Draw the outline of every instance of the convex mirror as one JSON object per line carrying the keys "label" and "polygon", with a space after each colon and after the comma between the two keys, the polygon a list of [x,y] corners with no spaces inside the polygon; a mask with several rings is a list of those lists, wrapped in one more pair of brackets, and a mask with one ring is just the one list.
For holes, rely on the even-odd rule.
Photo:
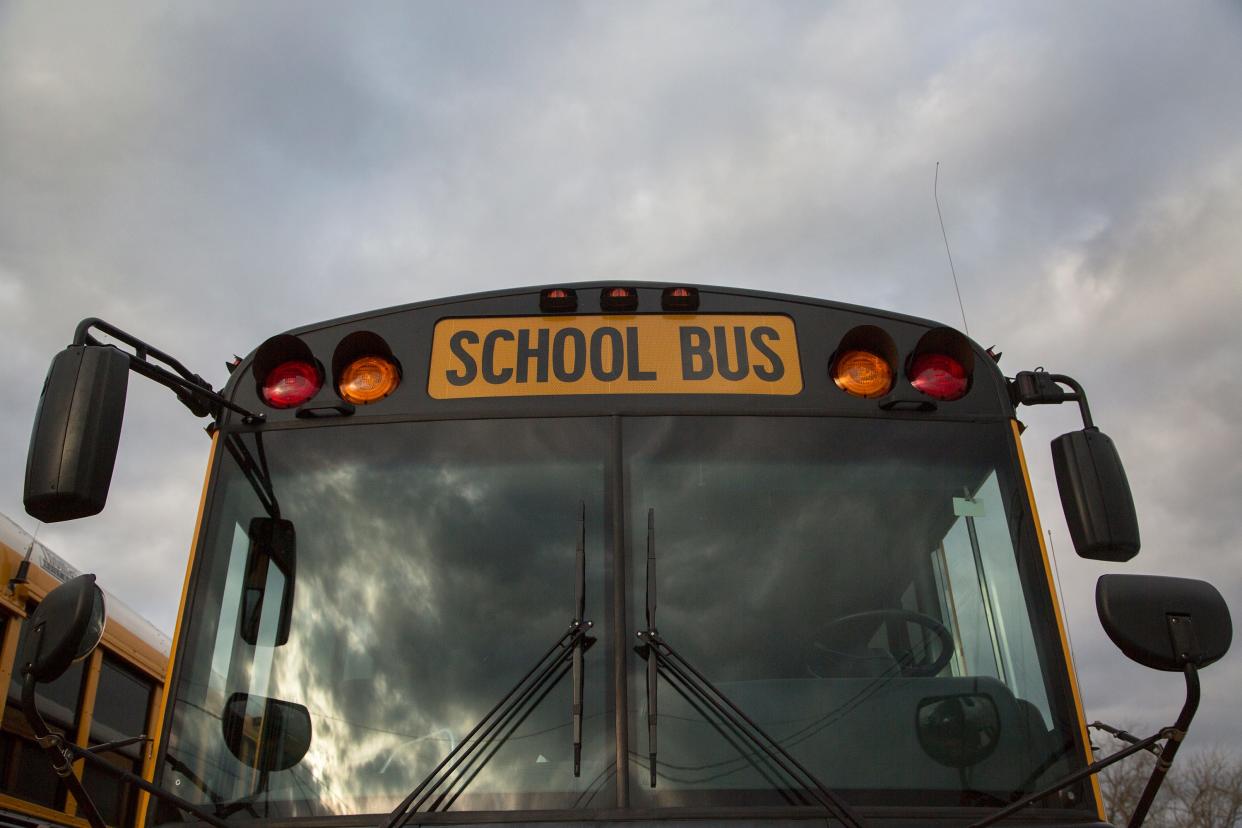
{"label": "convex mirror", "polygon": [[129,356],[115,347],[105,346],[70,346],[53,359],[40,399],[28,453],[23,502],[29,515],[48,523],[87,517],[98,513],[105,507],[118,447],[127,390]]}
{"label": "convex mirror", "polygon": [[260,771],[274,772],[288,769],[298,764],[309,749],[312,734],[310,714],[306,707],[289,701],[253,696],[239,692],[231,695],[225,705],[221,719],[224,740],[231,753],[241,762]]}
{"label": "convex mirror", "polygon": [[1099,577],[1096,590],[1097,608],[1102,625],[1111,639],[1128,657],[1150,668],[1168,671],[1182,671],[1187,664],[1202,668],[1221,658],[1231,646],[1232,627],[1229,609],[1220,593],[1212,585],[1198,580],[1159,576],[1109,574]]}
{"label": "convex mirror", "polygon": [[942,765],[954,768],[967,768],[980,763],[994,752],[1000,740],[1000,716],[994,701],[986,694],[970,693],[928,698],[921,700],[917,709],[917,732],[919,743],[926,755]]}
{"label": "convex mirror", "polygon": [[1096,427],[1060,435],[1051,445],[1055,474],[1068,527],[1076,552],[1083,558],[1121,562],[1132,559],[1140,549],[1140,538],[1136,513],[1125,471],[1113,442]]}
{"label": "convex mirror", "polygon": [[27,621],[23,648],[18,661],[21,672],[44,684],[62,676],[72,663],[88,656],[102,640],[106,617],[103,591],[96,585],[94,574],[83,574],[76,577],[59,586],[48,594]]}

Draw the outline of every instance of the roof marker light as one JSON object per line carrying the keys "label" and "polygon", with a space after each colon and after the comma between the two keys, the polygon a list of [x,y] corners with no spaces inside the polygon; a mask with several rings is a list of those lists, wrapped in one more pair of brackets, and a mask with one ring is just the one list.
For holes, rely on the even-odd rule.
{"label": "roof marker light", "polygon": [[605,311],[634,311],[638,305],[638,295],[636,289],[631,287],[613,287],[601,289],[601,309]]}
{"label": "roof marker light", "polygon": [[678,310],[685,311],[693,311],[699,308],[699,293],[697,289],[688,287],[671,287],[663,289],[661,302],[663,310],[670,311]]}
{"label": "roof marker light", "polygon": [[540,310],[546,313],[553,312],[571,312],[577,309],[577,294],[573,289],[565,288],[553,288],[542,290],[540,298]]}

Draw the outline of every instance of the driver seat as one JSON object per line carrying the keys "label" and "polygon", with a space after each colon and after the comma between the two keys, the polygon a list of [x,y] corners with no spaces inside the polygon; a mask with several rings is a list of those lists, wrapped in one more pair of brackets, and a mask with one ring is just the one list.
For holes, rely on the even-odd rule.
{"label": "driver seat", "polygon": [[869,678],[901,675],[900,664],[888,650],[863,646],[846,649],[828,648],[820,644],[816,648],[822,656],[821,668],[817,678]]}

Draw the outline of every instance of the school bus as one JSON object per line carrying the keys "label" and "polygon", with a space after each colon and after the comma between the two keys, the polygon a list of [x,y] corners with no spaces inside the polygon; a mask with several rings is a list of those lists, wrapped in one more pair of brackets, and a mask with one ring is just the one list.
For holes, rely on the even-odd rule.
{"label": "school bus", "polygon": [[[1085,423],[1052,446],[1064,508],[1079,554],[1122,562],[1139,552],[1138,526],[1117,452],[1092,421],[1083,389],[1069,377],[1031,370],[1006,378],[992,353],[946,325],[879,310],[749,290],[622,282],[543,286],[429,301],[304,326],[269,338],[231,368],[220,392],[165,353],[98,319],[85,319],[48,374],[27,468],[26,509],[41,520],[77,519],[104,508],[130,370],[167,385],[211,425],[210,461],[157,728],[147,826],[194,821],[292,826],[706,821],[711,824],[964,825],[1007,817],[1008,824],[1101,825],[1104,819],[1082,705],[1023,454],[1016,406],[1077,402]],[[1129,753],[1163,739],[1170,759],[1197,703],[1197,671],[1229,648],[1228,611],[1206,583],[1101,580],[1101,620],[1129,656],[1188,676],[1184,716]],[[1137,616],[1190,628],[1199,636],[1185,647],[1134,629]]]}
{"label": "school bus", "polygon": [[[16,827],[46,824],[83,827],[88,823],[77,814],[77,804],[44,758],[20,709],[14,664],[21,640],[28,634],[25,621],[51,590],[80,573],[6,516],[0,514],[0,681],[6,692],[0,699],[0,825]],[[107,598],[109,617],[100,647],[58,679],[39,688],[38,703],[47,718],[83,748],[156,732],[170,638],[113,597]],[[138,790],[80,762],[74,770],[110,825],[126,828],[136,825]],[[100,752],[100,756],[122,768],[150,774],[154,759],[150,738]]]}

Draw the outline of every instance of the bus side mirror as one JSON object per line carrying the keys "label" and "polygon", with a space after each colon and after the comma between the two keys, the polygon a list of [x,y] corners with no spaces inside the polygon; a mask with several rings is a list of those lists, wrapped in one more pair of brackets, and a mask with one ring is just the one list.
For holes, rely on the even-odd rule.
{"label": "bus side mirror", "polygon": [[1219,592],[1207,582],[1182,578],[1110,574],[1099,577],[1096,589],[1096,602],[1100,621],[1111,640],[1131,659],[1152,669],[1183,673],[1186,681],[1186,698],[1175,723],[1142,740],[1108,726],[1102,727],[1129,742],[1128,746],[1090,765],[973,823],[972,828],[993,825],[1053,793],[1141,751],[1148,750],[1159,756],[1131,813],[1130,826],[1142,825],[1164,782],[1202,699],[1198,670],[1218,660],[1228,651],[1233,636],[1229,609]]}
{"label": "bus side mirror", "polygon": [[286,770],[298,764],[308,751],[312,736],[312,727],[308,708],[292,702],[249,695],[239,692],[231,695],[225,704],[221,719],[224,741],[231,753],[241,762],[260,771],[272,772]]}
{"label": "bus side mirror", "polygon": [[86,517],[99,513],[105,505],[117,452],[125,403],[130,359],[126,353],[109,346],[69,346],[53,359],[41,396],[28,453],[24,493],[25,511],[40,521],[49,523]]}
{"label": "bus side mirror", "polygon": [[1096,600],[1100,621],[1112,641],[1131,659],[1149,668],[1167,671],[1181,671],[1189,664],[1198,669],[1215,662],[1229,650],[1232,638],[1232,627],[1229,609],[1219,591],[1210,584],[1198,580],[1158,576],[1109,574],[1101,576],[1097,583]]}
{"label": "bus side mirror", "polygon": [[1000,716],[994,701],[984,692],[925,698],[919,702],[916,715],[916,728],[918,740],[923,751],[936,762],[947,767],[963,769],[979,764],[994,752],[999,742],[1001,727]]}
{"label": "bus side mirror", "polygon": [[296,574],[296,537],[293,522],[284,519],[257,517],[251,519],[248,532],[250,544],[246,561],[241,604],[240,635],[247,644],[258,645],[265,612],[273,614],[268,623],[275,621],[274,640],[262,642],[270,646],[278,646],[287,643],[291,625]]}
{"label": "bus side mirror", "polygon": [[1077,553],[1084,558],[1121,562],[1132,559],[1139,551],[1140,541],[1136,512],[1124,468],[1112,441],[1095,427],[1061,435],[1052,442],[1054,470],[1069,531]]}
{"label": "bus side mirror", "polygon": [[27,621],[28,628],[18,663],[20,672],[41,683],[55,681],[75,662],[90,655],[102,638],[106,618],[104,597],[92,574],[83,574],[63,583],[48,594]]}

